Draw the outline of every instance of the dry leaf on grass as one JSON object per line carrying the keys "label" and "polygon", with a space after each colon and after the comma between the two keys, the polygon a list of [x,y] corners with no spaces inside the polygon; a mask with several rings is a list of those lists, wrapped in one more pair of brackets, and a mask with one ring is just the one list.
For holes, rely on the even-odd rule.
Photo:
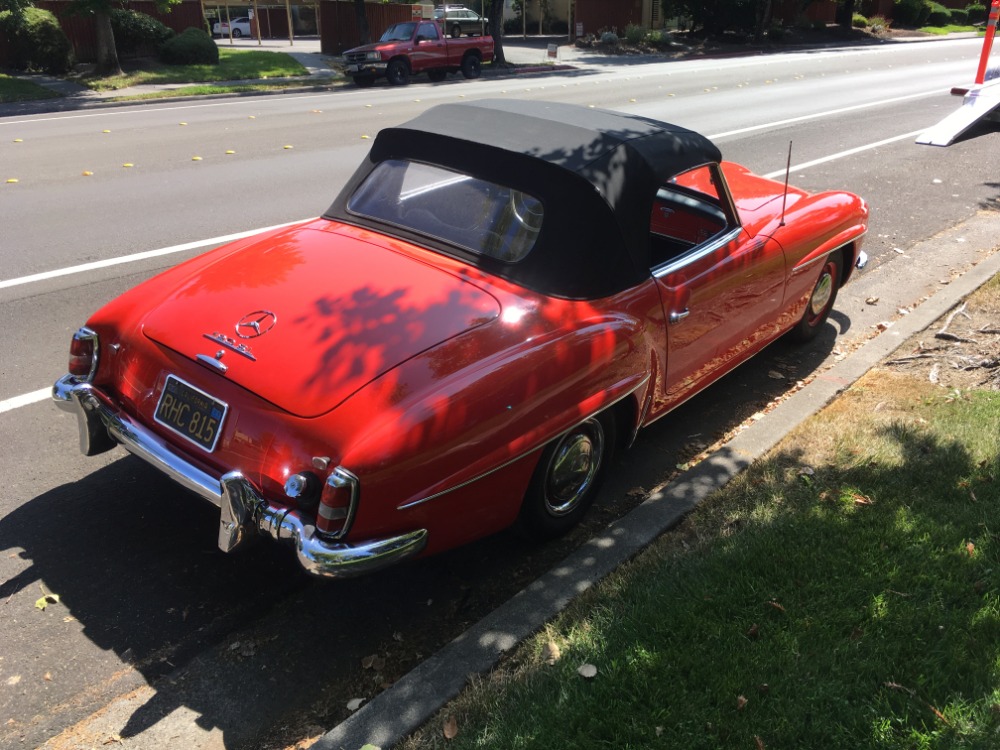
{"label": "dry leaf on grass", "polygon": [[443,727],[443,735],[448,740],[454,739],[458,733],[458,727],[456,718],[453,716],[449,716],[445,721]]}
{"label": "dry leaf on grass", "polygon": [[743,695],[739,695],[736,700],[736,709],[742,711],[746,707],[748,703],[748,699]]}
{"label": "dry leaf on grass", "polygon": [[583,665],[578,668],[578,674],[586,679],[592,679],[597,675],[598,671],[596,666],[588,663]]}

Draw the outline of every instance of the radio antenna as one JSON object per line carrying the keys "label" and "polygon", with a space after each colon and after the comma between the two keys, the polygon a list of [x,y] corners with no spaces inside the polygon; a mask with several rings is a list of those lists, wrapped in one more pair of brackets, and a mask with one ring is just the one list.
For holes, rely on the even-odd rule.
{"label": "radio antenna", "polygon": [[787,199],[792,148],[792,140],[789,143],[787,159],[783,198],[782,205],[781,218],[779,226],[785,226],[785,212]]}

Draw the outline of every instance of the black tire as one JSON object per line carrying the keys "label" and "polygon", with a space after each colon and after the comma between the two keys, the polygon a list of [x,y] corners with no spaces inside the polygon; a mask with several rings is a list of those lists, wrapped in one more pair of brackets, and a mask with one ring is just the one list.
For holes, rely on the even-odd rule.
{"label": "black tire", "polygon": [[456,24],[451,28],[450,35],[453,38],[457,38],[461,37],[462,33],[460,25]]}
{"label": "black tire", "polygon": [[481,73],[481,59],[476,55],[471,53],[466,55],[462,62],[461,69],[463,76],[467,79],[474,79],[480,77]]}
{"label": "black tire", "polygon": [[406,62],[400,59],[394,59],[389,62],[386,69],[386,76],[388,81],[391,85],[398,86],[407,85],[410,80],[410,71]]}
{"label": "black tire", "polygon": [[828,318],[836,299],[842,277],[842,257],[840,252],[833,252],[823,262],[819,276],[810,295],[806,308],[801,319],[789,333],[789,337],[795,342],[804,343],[814,339]]}
{"label": "black tire", "polygon": [[375,84],[375,79],[373,76],[365,75],[360,75],[355,77],[354,75],[353,80],[356,85],[361,88],[366,88],[371,87]]}
{"label": "black tire", "polygon": [[232,37],[235,38],[240,38],[242,37],[242,33],[240,29],[233,29],[232,32]]}
{"label": "black tire", "polygon": [[435,82],[439,82],[445,80],[447,74],[447,70],[432,70],[428,72],[428,77],[430,81]]}
{"label": "black tire", "polygon": [[515,528],[521,535],[533,540],[542,541],[555,538],[568,532],[583,518],[599,491],[614,452],[616,433],[614,414],[608,411],[583,422],[550,443],[543,451],[526,492]]}

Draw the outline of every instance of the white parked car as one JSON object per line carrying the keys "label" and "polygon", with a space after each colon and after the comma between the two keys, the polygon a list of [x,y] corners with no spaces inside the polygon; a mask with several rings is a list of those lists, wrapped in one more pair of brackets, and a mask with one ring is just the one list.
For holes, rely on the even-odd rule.
{"label": "white parked car", "polygon": [[213,36],[228,37],[230,34],[230,24],[232,27],[232,37],[236,38],[240,38],[244,36],[248,37],[252,36],[251,25],[251,20],[247,17],[240,17],[224,21],[217,22],[213,25],[212,30]]}

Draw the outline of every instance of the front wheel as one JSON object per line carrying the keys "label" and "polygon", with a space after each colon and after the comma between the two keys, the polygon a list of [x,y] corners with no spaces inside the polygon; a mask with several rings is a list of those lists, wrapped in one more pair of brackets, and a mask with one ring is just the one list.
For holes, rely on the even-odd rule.
{"label": "front wheel", "polygon": [[461,68],[463,76],[467,79],[474,79],[480,77],[481,73],[481,62],[478,56],[470,54],[463,59]]}
{"label": "front wheel", "polygon": [[402,60],[397,59],[389,62],[386,71],[386,76],[389,84],[399,86],[409,84],[410,72],[406,63]]}
{"label": "front wheel", "polygon": [[614,449],[616,434],[614,415],[609,411],[586,420],[552,442],[544,449],[524,498],[516,527],[523,535],[536,540],[547,540],[563,535],[579,523],[593,502],[606,473]]}
{"label": "front wheel", "polygon": [[232,37],[237,39],[242,37],[242,33],[240,29],[233,29],[232,33]]}
{"label": "front wheel", "polygon": [[797,342],[807,342],[815,338],[828,318],[836,300],[841,278],[841,258],[839,252],[834,252],[826,258],[821,269],[819,277],[814,287],[802,317],[795,327],[789,333],[790,337]]}
{"label": "front wheel", "polygon": [[451,28],[450,35],[453,38],[459,38],[462,33],[460,25],[456,24]]}

